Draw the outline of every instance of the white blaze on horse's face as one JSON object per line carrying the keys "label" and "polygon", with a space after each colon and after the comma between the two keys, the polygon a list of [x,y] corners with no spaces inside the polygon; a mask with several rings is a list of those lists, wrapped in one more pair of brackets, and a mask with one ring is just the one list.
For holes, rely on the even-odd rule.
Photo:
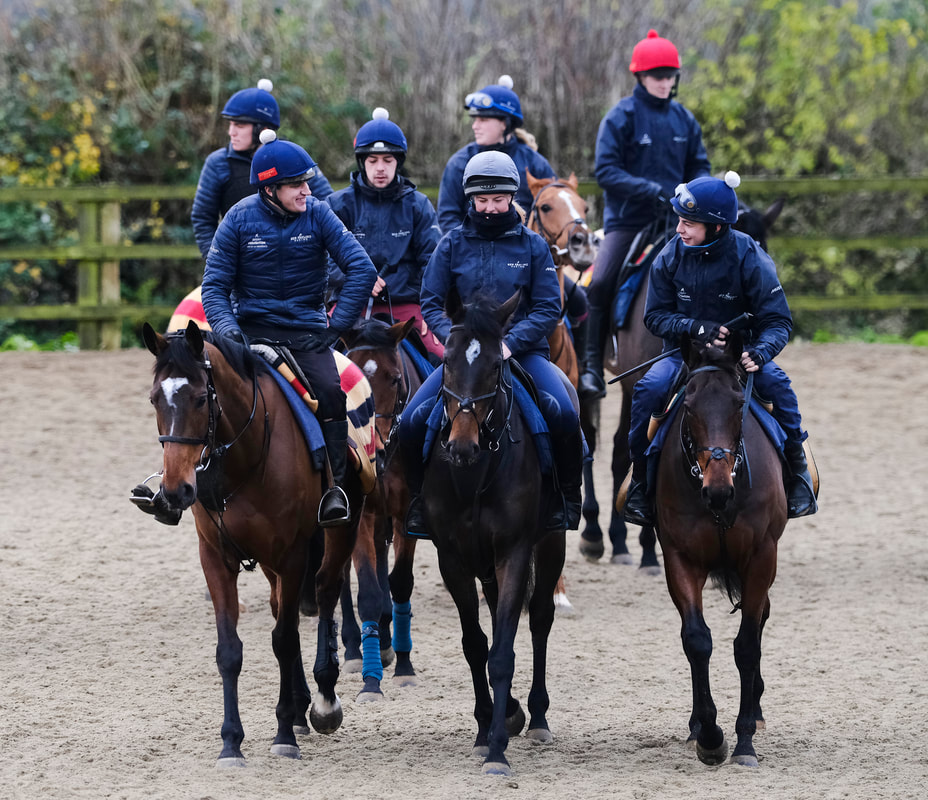
{"label": "white blaze on horse's face", "polygon": [[469,344],[465,352],[466,359],[469,365],[473,365],[474,361],[479,357],[481,350],[480,342],[475,339],[472,339]]}
{"label": "white blaze on horse's face", "polygon": [[161,389],[166,402],[171,408],[175,407],[174,396],[181,388],[189,383],[188,378],[166,378],[161,383]]}
{"label": "white blaze on horse's face", "polygon": [[[583,220],[584,215],[580,213],[573,203],[572,193],[564,190],[560,190],[558,195],[568,208],[569,213],[574,220]],[[580,225],[583,229],[588,229],[587,223],[584,220]]]}
{"label": "white blaze on horse's face", "polygon": [[378,367],[376,361],[373,359],[368,359],[364,364],[362,368],[365,377],[370,378],[376,373]]}

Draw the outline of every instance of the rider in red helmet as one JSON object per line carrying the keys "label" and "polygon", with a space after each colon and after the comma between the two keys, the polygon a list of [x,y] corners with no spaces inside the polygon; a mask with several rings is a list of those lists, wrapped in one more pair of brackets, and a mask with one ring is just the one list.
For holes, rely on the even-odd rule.
{"label": "rider in red helmet", "polygon": [[669,201],[677,185],[710,174],[710,164],[702,140],[701,129],[692,113],[674,99],[679,82],[681,63],[678,51],[672,43],[650,30],[646,38],[638,42],[633,51],[629,69],[638,81],[632,94],[619,101],[602,119],[597,138],[595,156],[595,176],[604,193],[604,240],[598,255],[588,293],[590,312],[586,352],[578,392],[584,397],[602,397],[605,393],[603,374],[603,353],[606,337],[612,326],[611,307],[619,272],[637,233],[658,219],[670,213]]}

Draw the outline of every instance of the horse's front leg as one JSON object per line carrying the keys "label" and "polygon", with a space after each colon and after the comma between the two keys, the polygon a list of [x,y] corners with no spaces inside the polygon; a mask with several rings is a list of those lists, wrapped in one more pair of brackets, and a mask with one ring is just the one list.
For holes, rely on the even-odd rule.
{"label": "horse's front leg", "polygon": [[358,611],[361,622],[361,644],[363,685],[357,697],[358,702],[371,702],[384,699],[381,684],[383,673],[379,629],[382,606],[382,592],[379,580],[375,539],[378,520],[374,514],[366,511],[361,516],[357,539],[352,556],[358,580]]}
{"label": "horse's front leg", "polygon": [[555,608],[549,587],[557,582],[559,573],[563,567],[565,547],[565,533],[554,533],[549,535],[536,546],[534,555],[535,571],[535,586],[529,605],[529,620],[533,651],[533,667],[532,684],[528,699],[530,722],[526,737],[542,743],[554,741],[545,716],[550,702],[546,686],[546,660],[548,639],[555,615]]}
{"label": "horse's front leg", "polygon": [[217,631],[216,663],[222,680],[224,713],[221,734],[223,745],[217,764],[219,766],[244,766],[245,760],[241,750],[244,732],[239,713],[238,698],[238,680],[242,665],[242,643],[237,633],[239,610],[237,586],[237,574],[227,568],[220,554],[201,536],[199,542],[199,557],[214,608]]}
{"label": "horse's front leg", "polygon": [[486,675],[489,646],[487,638],[479,624],[479,601],[473,575],[463,571],[456,554],[450,556],[439,547],[439,567],[444,582],[458,610],[462,631],[462,647],[464,655],[470,669],[475,697],[474,715],[478,729],[473,748],[474,755],[486,757],[489,751],[488,734],[493,712],[493,704]]}
{"label": "horse's front leg", "polygon": [[[584,498],[582,506],[582,513],[586,524],[581,534],[579,548],[582,555],[591,562],[598,561],[604,554],[603,532],[598,521],[600,510],[595,491],[593,461],[583,464],[583,482]],[[580,415],[581,425],[591,456],[595,456],[600,416],[600,399],[587,399],[580,400]]]}
{"label": "horse's front leg", "polygon": [[341,704],[335,690],[339,673],[337,625],[333,617],[343,583],[345,566],[349,563],[356,539],[358,516],[356,515],[351,524],[317,531],[316,535],[324,535],[325,546],[322,561],[315,578],[319,617],[317,633],[317,650],[313,673],[318,688],[310,713],[310,721],[314,729],[321,733],[332,733],[340,727],[343,717]]}
{"label": "horse's front leg", "polygon": [[394,683],[399,686],[413,686],[417,684],[417,676],[411,661],[412,640],[411,633],[411,596],[414,584],[413,563],[416,546],[416,539],[405,534],[403,520],[393,519],[394,566],[389,575],[389,583],[392,600],[393,633],[392,644],[397,659],[394,671]]}

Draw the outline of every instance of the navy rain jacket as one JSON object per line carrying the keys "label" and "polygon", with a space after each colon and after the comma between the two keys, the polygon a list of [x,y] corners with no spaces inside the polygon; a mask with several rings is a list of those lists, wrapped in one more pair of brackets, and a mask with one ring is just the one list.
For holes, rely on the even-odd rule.
{"label": "navy rain jacket", "polygon": [[[256,193],[256,188],[250,184],[250,168],[254,151],[237,152],[229,145],[214,151],[207,158],[199,178],[191,212],[191,218],[197,244],[204,259],[206,259],[220,219],[240,200]],[[309,187],[313,195],[322,201],[333,192],[328,181],[317,166],[315,175],[309,182]]]}
{"label": "navy rain jacket", "polygon": [[422,315],[431,331],[444,344],[450,332],[451,322],[444,312],[445,299],[452,286],[456,287],[463,301],[468,303],[478,292],[494,297],[500,302],[507,301],[519,288],[524,291],[505,341],[515,358],[527,352],[549,353],[547,339],[557,324],[560,312],[560,293],[556,270],[548,246],[544,240],[519,222],[499,238],[492,240],[484,238],[478,234],[472,220],[466,219],[464,223],[444,236],[435,250],[424,274],[421,297]]}
{"label": "navy rain jacket", "polygon": [[608,233],[620,229],[640,230],[655,218],[655,203],[659,194],[668,199],[673,197],[677,185],[710,173],[710,164],[701,136],[701,129],[692,113],[678,102],[653,97],[640,85],[636,85],[633,94],[620,100],[604,117],[598,131],[595,152],[595,177],[604,194],[604,232]]}
{"label": "navy rain jacket", "polygon": [[[327,282],[327,260],[329,253],[347,276],[338,305],[331,318],[331,327],[340,332],[347,331],[362,313],[377,274],[365,251],[325,202],[309,197],[306,212],[299,214],[284,214],[269,206],[256,194],[237,203],[220,223],[207,258],[202,289],[203,306],[210,326],[220,335],[248,326],[249,322],[265,327],[273,326],[298,333],[324,330],[328,325],[324,299]],[[236,303],[234,312],[231,297],[234,292]]]}
{"label": "navy rain jacket", "polygon": [[[415,184],[399,175],[394,183],[382,190],[375,190],[366,185],[358,171],[351,174],[351,185],[329,196],[327,200],[332,209],[368,253],[377,271],[385,280],[391,303],[418,303],[423,271],[441,236],[434,208],[427,197],[416,190]],[[331,265],[330,281],[340,284],[343,278],[339,270]]]}
{"label": "navy rain jacket", "polygon": [[750,329],[743,331],[745,350],[757,354],[765,364],[774,359],[787,343],[792,329],[791,314],[773,261],[750,236],[730,229],[719,241],[705,251],[687,250],[679,236],[675,236],[663,249],[652,264],[644,319],[646,327],[655,335],[663,338],[665,350],[678,346],[681,336],[688,334],[694,321],[723,324],[746,312],[753,313]]}
{"label": "navy rain jacket", "polygon": [[520,187],[515,195],[515,199],[527,213],[531,207],[532,199],[526,176],[527,167],[536,178],[547,178],[556,177],[555,172],[544,156],[520,141],[513,135],[503,144],[484,147],[472,142],[458,151],[449,159],[443,172],[439,189],[438,204],[438,218],[442,233],[447,233],[465,220],[468,204],[463,188],[463,177],[465,168],[469,160],[476,154],[490,150],[497,150],[510,156],[518,169],[520,177]]}

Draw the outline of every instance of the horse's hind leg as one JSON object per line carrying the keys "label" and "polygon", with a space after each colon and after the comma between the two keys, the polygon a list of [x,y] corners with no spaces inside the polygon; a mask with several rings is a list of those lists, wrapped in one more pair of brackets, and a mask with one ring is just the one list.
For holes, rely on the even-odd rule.
{"label": "horse's hind leg", "polygon": [[392,644],[392,602],[389,583],[389,563],[388,544],[392,531],[392,520],[388,517],[379,517],[376,531],[375,548],[377,563],[377,577],[380,588],[381,608],[379,623],[380,651],[382,666],[387,667],[393,663],[395,654]]}
{"label": "horse's hind leg", "polygon": [[[600,509],[595,492],[593,462],[583,464],[583,482],[584,496],[582,512],[586,524],[581,534],[579,548],[582,555],[588,560],[594,562],[600,559],[604,554],[603,533],[598,520]],[[592,456],[595,454],[600,415],[600,399],[580,399],[580,416],[582,429]]]}
{"label": "horse's hind leg", "polygon": [[389,576],[389,582],[393,607],[393,632],[392,645],[397,658],[394,670],[394,683],[400,686],[412,686],[417,684],[417,677],[411,661],[412,640],[411,633],[411,596],[414,584],[414,578],[412,566],[416,547],[416,538],[406,536],[399,521],[395,520],[393,525],[394,545],[394,564]]}
{"label": "horse's hind leg", "polygon": [[565,537],[563,533],[551,534],[539,543],[535,551],[536,574],[534,591],[530,601],[529,618],[533,650],[533,676],[528,701],[530,720],[526,737],[538,742],[547,743],[553,740],[545,715],[549,706],[549,698],[546,687],[546,659],[548,639],[555,615],[554,603],[547,588],[552,582],[556,583],[564,561]]}
{"label": "horse's hind leg", "polygon": [[383,601],[381,584],[379,580],[375,539],[377,521],[373,514],[365,512],[362,516],[356,544],[353,553],[353,560],[358,579],[358,611],[361,622],[361,641],[363,686],[357,697],[358,702],[369,702],[383,699],[381,684],[383,673],[379,626]]}
{"label": "horse's hind leg", "polygon": [[237,585],[237,575],[226,567],[219,553],[201,537],[199,543],[199,557],[215,612],[217,635],[216,662],[222,680],[224,704],[224,715],[221,731],[223,747],[218,760],[218,766],[244,766],[245,760],[240,748],[244,737],[238,706],[238,680],[242,665],[242,643],[237,634],[237,626],[239,611]]}

